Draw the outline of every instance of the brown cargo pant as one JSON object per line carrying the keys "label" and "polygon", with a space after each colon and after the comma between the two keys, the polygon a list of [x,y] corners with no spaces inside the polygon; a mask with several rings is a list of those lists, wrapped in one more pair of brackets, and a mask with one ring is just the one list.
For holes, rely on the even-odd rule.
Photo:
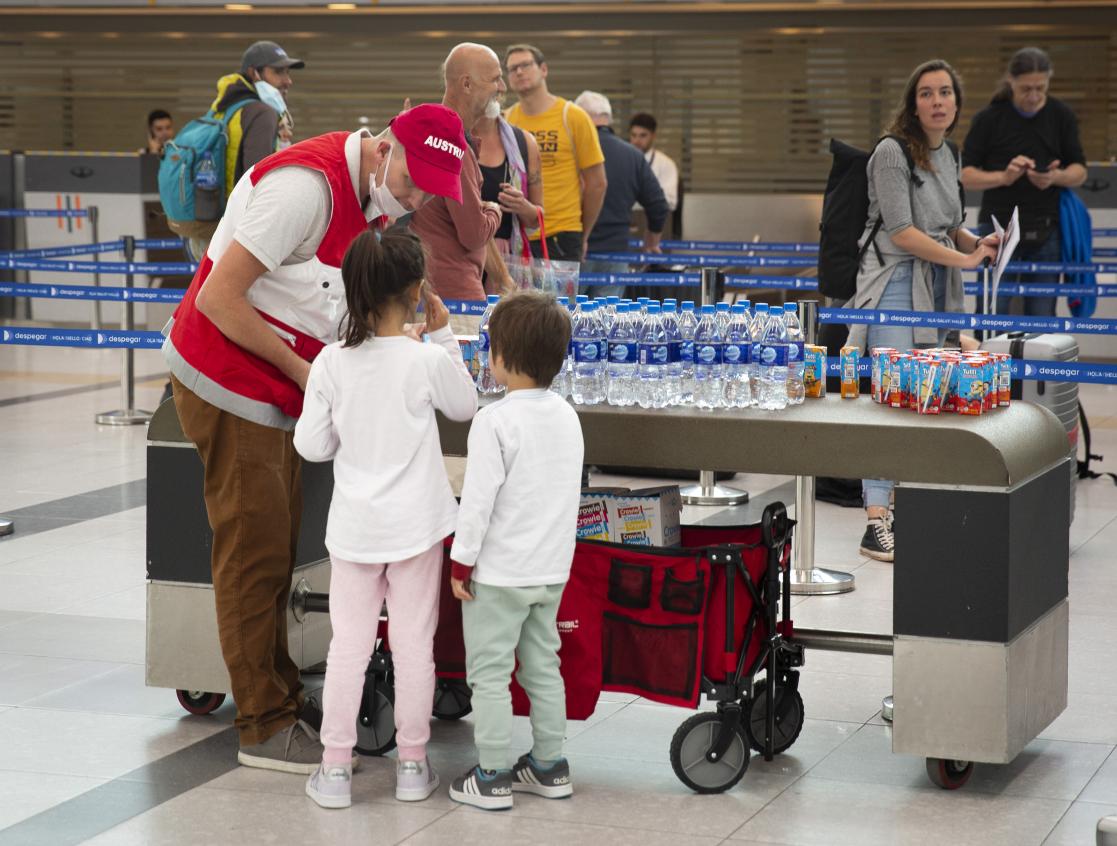
{"label": "brown cargo pant", "polygon": [[293,446],[293,433],[251,422],[216,407],[197,396],[172,376],[174,400],[184,434],[195,444],[204,466],[204,497],[213,534],[212,571],[220,643],[237,708],[236,725],[242,747],[258,744],[294,723],[303,699],[299,668],[288,653],[287,611],[302,510],[301,461]]}

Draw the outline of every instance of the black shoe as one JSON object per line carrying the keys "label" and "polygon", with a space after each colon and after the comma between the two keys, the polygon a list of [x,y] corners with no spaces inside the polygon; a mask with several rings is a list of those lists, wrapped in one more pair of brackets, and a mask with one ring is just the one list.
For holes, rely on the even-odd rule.
{"label": "black shoe", "polygon": [[520,757],[512,771],[512,790],[518,792],[526,792],[552,799],[566,798],[572,795],[573,791],[568,762],[565,758],[558,760],[548,770],[538,766],[529,753]]}
{"label": "black shoe", "polygon": [[306,697],[298,714],[298,719],[311,726],[316,732],[320,732],[323,716],[321,706],[316,696],[312,694]]}
{"label": "black shoe", "polygon": [[483,771],[479,765],[452,782],[449,791],[450,798],[460,803],[467,804],[487,810],[503,810],[513,807],[512,775],[510,770],[494,771]]}
{"label": "black shoe", "polygon": [[860,553],[870,558],[884,562],[894,562],[894,535],[888,522],[882,518],[874,518],[869,520],[860,547]]}

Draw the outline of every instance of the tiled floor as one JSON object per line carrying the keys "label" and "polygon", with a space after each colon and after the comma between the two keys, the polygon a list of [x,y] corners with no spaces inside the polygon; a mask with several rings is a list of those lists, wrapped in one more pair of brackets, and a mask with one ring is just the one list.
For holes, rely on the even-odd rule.
{"label": "tiled floor", "polygon": [[[889,727],[879,718],[880,701],[891,689],[890,658],[811,651],[801,680],[807,723],[796,745],[768,765],[755,756],[741,784],[723,795],[699,796],[688,791],[670,770],[670,736],[689,713],[629,696],[605,694],[590,722],[570,724],[568,750],[577,783],[577,796],[563,803],[523,796],[511,813],[494,815],[451,804],[444,787],[424,804],[402,805],[392,799],[393,761],[369,758],[355,780],[354,806],[346,811],[323,812],[304,798],[302,779],[234,766],[231,704],[209,717],[187,716],[170,691],[144,687],[145,591],[145,508],[136,504],[146,472],[144,428],[111,429],[94,426],[93,414],[119,406],[119,353],[4,347],[0,355],[0,514],[16,512],[16,535],[0,541],[0,844],[357,843],[461,844],[491,842],[653,844],[935,844],[1090,845],[1098,817],[1117,812],[1117,613],[1117,488],[1107,479],[1081,483],[1072,533],[1069,705],[1065,713],[1009,766],[979,766],[966,789],[948,794],[929,785],[921,759],[891,754]],[[857,591],[843,596],[795,598],[794,615],[799,626],[891,631],[892,566],[862,560],[855,551],[863,525],[860,513],[819,505],[816,545],[820,564],[857,573]],[[1117,469],[1117,389],[1088,387],[1082,395],[1106,469]],[[431,756],[447,776],[472,763],[469,719],[457,723],[435,722]],[[159,377],[140,383],[138,405],[153,408],[163,387]],[[787,480],[753,475],[734,482],[758,494]],[[137,373],[160,374],[157,354],[139,353]],[[526,724],[519,724],[516,739],[527,742]]]}

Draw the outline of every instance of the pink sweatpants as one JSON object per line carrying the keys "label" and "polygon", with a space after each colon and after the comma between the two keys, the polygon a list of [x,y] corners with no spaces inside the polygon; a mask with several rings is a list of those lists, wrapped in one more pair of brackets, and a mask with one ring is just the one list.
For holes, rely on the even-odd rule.
{"label": "pink sweatpants", "polygon": [[424,760],[429,733],[435,682],[433,642],[438,616],[443,547],[441,540],[434,547],[407,560],[382,564],[353,563],[331,556],[330,617],[333,633],[329,648],[323,698],[323,719],[321,737],[325,750],[323,759],[326,764],[349,763],[356,740],[356,725],[367,665],[373,651],[382,603],[387,600],[390,644],[394,668],[395,688],[394,712],[399,760]]}

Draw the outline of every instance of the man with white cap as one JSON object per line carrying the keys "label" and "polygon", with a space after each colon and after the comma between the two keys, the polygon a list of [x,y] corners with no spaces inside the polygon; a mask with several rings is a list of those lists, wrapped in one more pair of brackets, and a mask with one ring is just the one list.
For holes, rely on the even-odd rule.
{"label": "man with white cap", "polygon": [[193,281],[174,316],[163,350],[172,374],[174,399],[183,430],[196,446],[204,465],[206,506],[213,534],[212,567],[220,643],[236,702],[241,764],[308,775],[318,764],[323,752],[314,730],[298,718],[304,703],[298,667],[287,651],[286,614],[301,516],[301,463],[293,445],[293,429],[301,410],[310,364],[325,344],[335,341],[346,303],[340,265],[352,238],[370,226],[381,228],[438,195],[461,202],[460,176],[465,144],[461,119],[441,105],[423,105],[400,113],[381,134],[335,132],[302,141],[258,163],[238,182]]}

